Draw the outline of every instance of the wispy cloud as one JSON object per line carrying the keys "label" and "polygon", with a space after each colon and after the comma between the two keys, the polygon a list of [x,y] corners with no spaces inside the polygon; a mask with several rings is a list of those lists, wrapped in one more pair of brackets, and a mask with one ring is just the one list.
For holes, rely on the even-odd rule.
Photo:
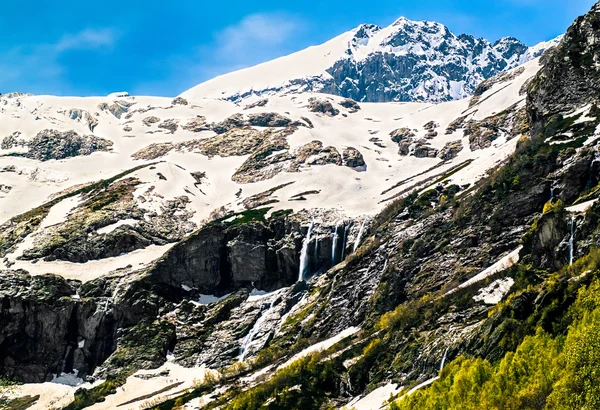
{"label": "wispy cloud", "polygon": [[247,61],[252,56],[262,53],[269,52],[282,46],[295,34],[302,28],[302,23],[298,20],[288,15],[277,13],[260,13],[247,16],[235,25],[227,27],[215,34],[215,40],[214,49],[217,57],[230,60],[237,60],[241,62]]}
{"label": "wispy cloud", "polygon": [[101,29],[88,29],[75,33],[66,34],[53,42],[29,45],[19,45],[0,53],[0,90],[5,91],[29,91],[21,88],[30,85],[34,85],[36,89],[49,90],[57,89],[63,82],[66,68],[60,61],[70,52],[79,51],[110,50],[118,39],[117,32],[108,28]]}
{"label": "wispy cloud", "polygon": [[222,74],[258,64],[289,53],[296,42],[291,41],[294,37],[300,35],[307,27],[304,21],[297,17],[286,13],[257,13],[246,16],[236,23],[215,32],[209,41],[196,49],[195,53],[190,53],[186,55],[173,55],[163,59],[168,65],[167,70],[173,74],[160,81],[151,82],[147,81],[139,84],[131,91],[135,94],[148,94],[155,93],[164,94],[167,89],[172,93],[174,89],[181,92],[201,82]]}
{"label": "wispy cloud", "polygon": [[112,48],[117,38],[115,30],[108,28],[101,29],[87,29],[75,34],[65,34],[59,41],[52,45],[57,54],[71,50],[84,49],[90,50],[104,48]]}

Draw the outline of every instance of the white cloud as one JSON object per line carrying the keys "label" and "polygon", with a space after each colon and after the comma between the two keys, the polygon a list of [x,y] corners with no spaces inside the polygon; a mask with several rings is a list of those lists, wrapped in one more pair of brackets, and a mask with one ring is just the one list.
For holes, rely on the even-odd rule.
{"label": "white cloud", "polygon": [[232,59],[240,59],[239,56],[245,56],[271,49],[279,47],[285,44],[287,40],[301,29],[302,25],[299,21],[290,16],[279,13],[260,13],[249,15],[242,19],[239,23],[225,28],[216,34],[215,39],[216,53],[221,57]]}
{"label": "white cloud", "polygon": [[86,29],[77,33],[66,34],[54,42],[29,45],[22,45],[16,46],[11,49],[0,53],[0,92],[19,91],[29,92],[29,87],[41,90],[53,90],[61,87],[64,81],[65,68],[60,62],[61,57],[71,51],[86,50],[99,50],[112,49],[117,39],[116,31],[104,27],[103,29]]}
{"label": "white cloud", "polygon": [[77,49],[91,49],[112,48],[116,40],[116,34],[114,30],[107,28],[102,29],[87,29],[75,34],[66,34],[57,42],[53,46],[54,50],[59,53]]}
{"label": "white cloud", "polygon": [[[236,24],[227,27],[215,33],[211,44],[201,47],[196,60],[187,66],[189,72],[188,79],[196,82],[206,80],[215,76],[261,63],[289,53],[292,38],[300,34],[305,28],[304,23],[296,17],[282,13],[260,13],[246,16]],[[196,85],[187,83],[188,86]]]}

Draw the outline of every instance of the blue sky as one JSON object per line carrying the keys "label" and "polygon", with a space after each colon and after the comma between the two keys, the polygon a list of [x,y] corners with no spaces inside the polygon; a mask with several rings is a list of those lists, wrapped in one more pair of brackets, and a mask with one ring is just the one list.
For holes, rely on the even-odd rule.
{"label": "blue sky", "polygon": [[323,42],[362,23],[372,23],[385,26],[401,16],[416,20],[434,20],[445,24],[456,34],[467,33],[493,41],[503,36],[515,36],[530,45],[562,34],[576,17],[589,11],[595,0],[499,0],[491,1],[441,0],[378,0],[369,2],[352,0],[285,0],[240,1],[172,0],[120,1],[22,0],[4,2],[0,16],[0,93],[18,91],[39,94],[78,95],[104,95],[118,90],[138,94],[174,96],[194,85],[222,73],[252,65]]}

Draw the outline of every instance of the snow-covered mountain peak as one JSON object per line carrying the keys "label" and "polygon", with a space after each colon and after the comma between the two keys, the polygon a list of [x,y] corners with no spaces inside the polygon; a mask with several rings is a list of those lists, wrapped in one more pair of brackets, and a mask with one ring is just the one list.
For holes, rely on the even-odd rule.
{"label": "snow-covered mountain peak", "polygon": [[455,35],[444,24],[428,21],[414,21],[401,17],[388,26],[382,27],[371,24],[363,24],[324,43],[269,62],[214,78],[183,93],[183,97],[195,99],[205,97],[220,98],[235,102],[239,102],[248,98],[261,98],[265,96],[304,92],[319,92],[337,95],[364,102],[419,101],[436,103],[464,98],[472,95],[480,82],[540,56],[543,51],[557,44],[557,40],[542,43],[533,47],[528,47],[516,38],[508,36],[493,42],[467,34]]}

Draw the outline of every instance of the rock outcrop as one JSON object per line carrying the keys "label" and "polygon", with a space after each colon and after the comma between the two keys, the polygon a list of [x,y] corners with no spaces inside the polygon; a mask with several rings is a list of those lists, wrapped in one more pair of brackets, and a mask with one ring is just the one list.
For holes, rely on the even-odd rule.
{"label": "rock outcrop", "polygon": [[52,275],[36,276],[32,277],[23,272],[11,271],[1,271],[0,276],[0,299],[2,303],[0,313],[0,372],[11,379],[26,382],[40,382],[49,381],[62,373],[71,373],[76,369],[83,378],[88,374],[109,355],[115,342],[116,323],[113,316],[99,308],[95,301],[79,298],[76,294],[80,283],[67,281],[60,277]]}
{"label": "rock outcrop", "polygon": [[335,116],[339,114],[339,110],[333,106],[333,104],[329,101],[313,97],[309,99],[309,110],[313,112],[318,113],[324,114],[330,116]]}
{"label": "rock outcrop", "polygon": [[62,132],[54,130],[48,129],[39,132],[35,137],[28,141],[17,141],[14,135],[8,137],[3,140],[3,149],[8,149],[19,145],[28,147],[28,151],[24,155],[30,158],[41,161],[56,160],[79,156],[85,156],[90,155],[95,152],[102,151],[106,152],[112,150],[113,142],[96,136],[82,136],[73,131],[68,131]]}
{"label": "rock outcrop", "polygon": [[348,167],[356,169],[365,170],[366,168],[366,164],[364,160],[363,155],[356,148],[348,147],[344,149],[342,154],[343,164]]}
{"label": "rock outcrop", "polygon": [[600,21],[600,4],[596,4],[588,14],[578,18],[568,30],[560,43],[545,60],[545,64],[536,77],[529,85],[528,94],[528,109],[535,133],[543,131],[543,126],[552,115],[557,115],[571,112],[577,108],[597,101],[600,90],[600,82],[598,75],[597,63],[600,58],[600,48],[597,41],[598,35],[597,29]]}

